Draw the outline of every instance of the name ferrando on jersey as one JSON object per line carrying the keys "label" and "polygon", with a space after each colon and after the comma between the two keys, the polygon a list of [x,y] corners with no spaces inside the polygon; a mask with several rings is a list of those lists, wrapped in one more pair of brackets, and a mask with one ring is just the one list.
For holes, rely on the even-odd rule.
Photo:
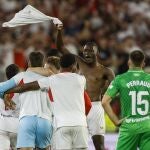
{"label": "name ferrando on jersey", "polygon": [[134,81],[130,81],[130,82],[126,84],[128,88],[135,86],[143,86],[149,88],[150,88],[150,82],[143,81],[135,80]]}

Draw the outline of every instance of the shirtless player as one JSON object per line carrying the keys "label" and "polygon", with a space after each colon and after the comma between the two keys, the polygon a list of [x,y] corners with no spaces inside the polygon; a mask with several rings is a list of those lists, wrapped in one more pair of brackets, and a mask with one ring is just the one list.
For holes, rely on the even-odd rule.
{"label": "shirtless player", "polygon": [[[95,53],[96,45],[93,43],[87,43],[84,47],[83,49],[82,56],[76,57],[77,58],[80,70],[80,73],[84,75],[87,81],[87,92],[92,100],[92,108],[89,113],[87,119],[88,124],[89,128],[89,131],[92,137],[93,142],[96,150],[104,150],[104,141],[105,125],[104,112],[103,108],[101,104],[101,98],[105,91],[107,87],[114,77],[114,73],[109,69],[98,63]],[[57,36],[57,49],[64,53],[68,53],[68,50],[64,48],[62,37],[62,26],[57,26],[58,33]]]}

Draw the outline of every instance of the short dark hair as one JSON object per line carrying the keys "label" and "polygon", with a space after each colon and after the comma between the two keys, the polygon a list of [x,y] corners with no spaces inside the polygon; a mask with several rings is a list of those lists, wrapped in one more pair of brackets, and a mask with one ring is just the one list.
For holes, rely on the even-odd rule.
{"label": "short dark hair", "polygon": [[93,47],[94,46],[96,46],[96,43],[94,42],[87,42],[85,45]]}
{"label": "short dark hair", "polygon": [[145,57],[144,53],[140,50],[135,50],[129,54],[131,55],[129,56],[132,62],[135,66],[136,67],[140,67],[140,66],[145,59]]}
{"label": "short dark hair", "polygon": [[60,65],[62,68],[66,68],[70,67],[74,64],[76,63],[76,56],[72,54],[67,54],[63,55],[60,59]]}
{"label": "short dark hair", "polygon": [[31,64],[32,67],[42,67],[43,66],[44,56],[41,52],[31,52],[29,55],[29,60]]}
{"label": "short dark hair", "polygon": [[61,57],[51,56],[47,58],[46,62],[51,65],[51,64],[55,66],[56,69],[60,69],[60,58]]}
{"label": "short dark hair", "polygon": [[5,70],[7,79],[9,79],[16,75],[17,74],[18,74],[20,70],[18,65],[14,64],[10,64],[12,65],[7,66]]}
{"label": "short dark hair", "polygon": [[53,49],[55,48],[46,50],[46,57],[50,57],[53,56],[59,57],[60,55],[60,53],[58,49]]}

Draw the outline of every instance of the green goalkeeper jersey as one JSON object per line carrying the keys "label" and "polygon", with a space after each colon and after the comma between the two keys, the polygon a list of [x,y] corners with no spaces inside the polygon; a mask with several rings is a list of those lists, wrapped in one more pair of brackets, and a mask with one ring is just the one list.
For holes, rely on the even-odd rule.
{"label": "green goalkeeper jersey", "polygon": [[119,94],[120,97],[121,109],[122,118],[126,118],[125,121],[126,123],[131,124],[138,124],[142,122],[148,122],[146,123],[149,127],[149,131],[150,129],[150,75],[146,73],[142,70],[138,69],[132,69],[127,72],[121,75],[118,75],[112,82],[108,88],[105,94],[113,98],[114,97]]}

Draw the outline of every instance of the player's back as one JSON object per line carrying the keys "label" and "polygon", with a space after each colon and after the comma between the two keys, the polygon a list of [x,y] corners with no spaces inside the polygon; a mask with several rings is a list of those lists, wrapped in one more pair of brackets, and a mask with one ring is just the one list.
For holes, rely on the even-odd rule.
{"label": "player's back", "polygon": [[[50,120],[51,120],[51,114],[52,116],[51,109],[51,105],[49,100],[48,95],[46,91],[37,90],[35,91],[31,91],[20,94],[20,98],[19,96],[20,102],[20,117],[18,118],[22,118],[24,116],[31,115],[29,116],[38,115],[36,116],[44,118]],[[21,79],[24,82],[22,83],[27,83],[35,81],[44,77],[40,75],[32,72],[30,71],[25,71],[27,72],[23,72],[14,77],[14,78],[16,82],[20,82]]]}
{"label": "player's back", "polygon": [[[130,70],[122,75],[121,75],[116,78],[116,83],[118,87],[120,95],[121,107],[122,113],[122,117],[125,118],[125,122],[130,125],[130,124],[132,125],[128,127],[133,127],[133,131],[135,126],[136,129],[139,128],[137,131],[141,132],[145,130],[150,130],[150,75],[141,70]],[[139,124],[140,122],[140,126]]]}
{"label": "player's back", "polygon": [[84,77],[75,73],[71,73],[67,72],[69,73],[60,73],[51,77],[50,78],[50,86],[54,100],[54,113],[56,120],[56,125],[57,127],[64,126],[86,126],[85,106],[84,97],[84,90],[86,81]]}

